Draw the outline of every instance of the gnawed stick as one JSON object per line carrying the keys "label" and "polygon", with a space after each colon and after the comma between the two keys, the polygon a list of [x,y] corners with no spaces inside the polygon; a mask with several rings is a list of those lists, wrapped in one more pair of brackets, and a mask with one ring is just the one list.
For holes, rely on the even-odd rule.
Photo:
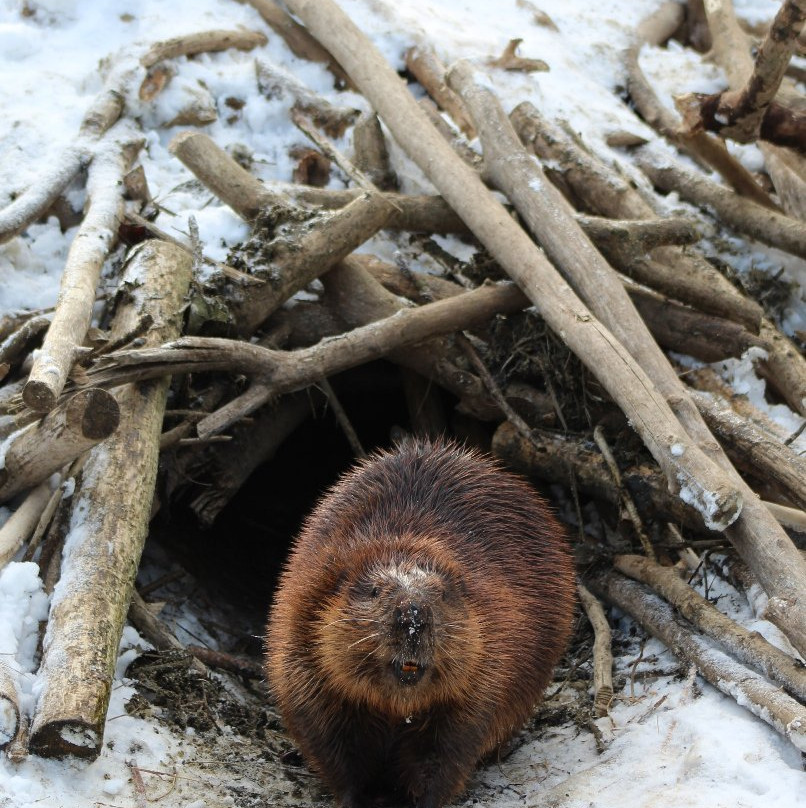
{"label": "gnawed stick", "polygon": [[[130,386],[118,392],[122,422],[114,441],[93,450],[84,468],[81,489],[74,497],[71,528],[65,543],[61,577],[52,599],[39,674],[42,689],[33,720],[30,745],[33,752],[49,757],[69,754],[91,758],[99,754],[119,643],[151,511],[157,467],[159,438],[169,380],[165,378]],[[144,339],[148,345],[160,344],[179,334],[185,295],[190,281],[191,259],[182,249],[151,240],[137,248],[123,277],[130,280],[127,302],[119,307],[113,325],[113,336],[129,333],[147,314],[155,323]]]}
{"label": "gnawed stick", "polygon": [[[505,270],[515,279],[555,333],[561,334],[568,345],[593,372],[625,412],[669,478],[669,483],[696,505],[707,524],[725,526],[736,520],[741,508],[741,499],[734,486],[722,486],[723,475],[698,449],[687,451],[693,445],[655,386],[613,335],[596,320],[549,264],[541,252],[482,183],[474,171],[461,161],[430,123],[404,85],[374,46],[331,0],[288,0],[288,6],[301,17],[311,31],[336,57],[359,86],[401,146],[418,165]],[[681,456],[671,449],[679,442],[687,448]]]}
{"label": "gnawed stick", "polygon": [[[42,514],[52,494],[50,482],[43,482],[28,493],[25,499],[14,511],[0,529],[0,571],[13,558],[23,543],[29,539],[35,530]],[[0,656],[0,668],[3,660]]]}
{"label": "gnawed stick", "polygon": [[140,65],[149,69],[161,61],[182,56],[189,56],[209,52],[217,52],[233,48],[240,50],[251,50],[267,43],[267,37],[262,32],[243,29],[229,30],[212,30],[197,32],[154,43],[140,58]]}
{"label": "gnawed stick", "polygon": [[124,61],[113,69],[99,94],[92,102],[83,119],[75,142],[66,148],[40,176],[38,180],[17,197],[14,201],[0,212],[0,243],[5,242],[23,230],[46,211],[82,168],[89,164],[92,159],[95,144],[118,119],[123,109],[125,88],[134,73],[134,64]]}
{"label": "gnawed stick", "polygon": [[127,127],[117,134],[112,130],[97,151],[89,171],[87,183],[88,207],[86,215],[71,245],[61,279],[59,298],[52,322],[40,351],[35,358],[28,380],[23,390],[23,399],[28,406],[39,412],[47,412],[55,406],[89,326],[102,267],[111,248],[114,244],[123,210],[123,177],[143,142],[139,134]]}
{"label": "gnawed stick", "polygon": [[657,188],[667,193],[675,191],[683,198],[701,207],[715,211],[721,221],[728,226],[761,242],[806,259],[806,230],[802,222],[758,204],[751,200],[738,196],[728,189],[702,176],[694,174],[668,155],[641,147],[635,154],[635,161]]}
{"label": "gnawed stick", "polygon": [[690,625],[678,618],[670,606],[634,581],[612,572],[602,575],[588,582],[592,590],[631,615],[644,629],[658,638],[677,656],[696,666],[700,674],[713,685],[784,735],[801,751],[806,751],[806,708],[779,688],[770,684],[762,677],[713,646],[705,639],[692,631]]}
{"label": "gnawed stick", "polygon": [[593,655],[593,667],[594,713],[598,718],[607,715],[613,698],[612,669],[611,631],[601,604],[582,583],[577,581],[577,590],[583,607],[594,632]]}
{"label": "gnawed stick", "polygon": [[680,579],[675,569],[661,565],[649,559],[634,555],[621,555],[614,558],[614,567],[626,575],[648,585],[661,595],[697,628],[710,637],[736,658],[783,686],[792,696],[806,702],[806,668],[790,656],[769,643],[757,632],[749,631],[723,614],[709,601]]}
{"label": "gnawed stick", "polygon": [[353,129],[353,142],[354,162],[357,168],[369,177],[372,183],[382,191],[395,191],[398,187],[398,180],[390,164],[388,148],[380,123],[376,115],[370,111],[362,114],[358,119]]}
{"label": "gnawed stick", "polygon": [[6,501],[16,494],[38,484],[86,451],[107,438],[116,430],[120,421],[120,409],[114,396],[107,391],[97,388],[89,388],[75,394],[38,421],[11,435],[5,442],[4,464],[0,471],[0,502]]}

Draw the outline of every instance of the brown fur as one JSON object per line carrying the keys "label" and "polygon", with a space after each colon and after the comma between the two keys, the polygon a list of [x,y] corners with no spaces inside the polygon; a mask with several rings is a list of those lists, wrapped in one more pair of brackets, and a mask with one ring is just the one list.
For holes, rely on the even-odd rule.
{"label": "brown fur", "polygon": [[280,583],[267,632],[267,673],[283,719],[307,762],[318,772],[345,808],[358,808],[380,799],[411,803],[418,808],[437,808],[462,790],[477,761],[518,730],[534,709],[570,636],[575,592],[573,564],[562,528],[532,487],[484,456],[449,443],[410,440],[391,452],[378,454],[344,476],[320,502],[303,527]]}

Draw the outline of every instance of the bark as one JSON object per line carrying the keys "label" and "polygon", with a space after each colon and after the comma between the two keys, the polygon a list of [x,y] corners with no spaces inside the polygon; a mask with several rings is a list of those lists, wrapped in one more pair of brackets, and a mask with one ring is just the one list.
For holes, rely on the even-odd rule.
{"label": "bark", "polygon": [[[628,181],[586,151],[566,133],[543,118],[530,102],[522,102],[510,115],[519,137],[544,161],[560,163],[563,178],[585,205],[603,216],[614,218],[649,220],[656,218],[655,211]],[[741,295],[722,275],[696,254],[674,247],[664,247],[653,251],[654,261],[622,255],[619,268],[639,282],[703,311],[740,322],[752,332],[758,332],[763,310],[757,303]]]}
{"label": "bark", "polygon": [[40,483],[90,448],[102,442],[115,432],[120,422],[120,408],[113,394],[101,389],[89,388],[75,394],[40,420],[13,434],[5,442],[4,463],[0,471],[0,502],[8,501],[11,497]]}
{"label": "bark", "polygon": [[301,17],[316,37],[332,50],[400,143],[499,263],[515,279],[550,326],[587,365],[623,409],[665,471],[671,485],[695,503],[709,524],[725,526],[736,519],[741,509],[741,499],[733,486],[725,488],[718,483],[722,476],[698,449],[674,455],[670,449],[680,441],[687,447],[692,445],[663,398],[615,337],[596,320],[553,270],[536,246],[481,183],[476,174],[459,159],[431,125],[390,66],[347,17],[329,0],[289,0],[288,6]]}
{"label": "bark", "polygon": [[84,219],[71,245],[62,276],[59,295],[54,316],[41,350],[36,357],[23,393],[24,402],[36,412],[47,412],[56,405],[76,356],[76,351],[82,344],[89,326],[102,267],[110,250],[116,242],[118,228],[123,212],[123,178],[143,142],[130,130],[125,129],[117,138],[111,132],[104,146],[96,155],[90,168],[87,182],[88,208]]}
{"label": "bark", "polygon": [[594,714],[598,717],[607,716],[613,697],[611,631],[601,604],[582,583],[578,581],[577,590],[583,607],[594,632],[593,659]]}
{"label": "bark", "polygon": [[[80,493],[75,494],[71,528],[65,543],[61,577],[53,595],[39,676],[43,686],[34,714],[31,736],[31,751],[47,757],[70,755],[93,758],[99,754],[119,643],[150,515],[157,467],[159,438],[169,379],[165,378],[127,387],[117,393],[123,418],[115,440],[92,451],[84,469]],[[184,299],[191,278],[191,259],[175,246],[149,241],[137,250],[124,277],[139,278],[143,285],[132,283],[128,302],[118,310],[113,325],[113,336],[127,333],[147,315],[155,324],[144,339],[147,345],[158,345],[180,333]]]}
{"label": "bark", "polygon": [[140,64],[147,69],[152,67],[161,61],[182,56],[190,56],[207,52],[218,52],[233,48],[240,50],[250,50],[267,44],[267,37],[261,32],[242,29],[234,30],[214,30],[198,32],[154,43],[140,58]]}
{"label": "bark", "polygon": [[806,259],[806,230],[802,222],[736,195],[719,184],[691,172],[667,155],[659,156],[642,147],[635,154],[636,162],[657,188],[667,193],[675,190],[683,198],[707,210],[714,211],[722,222],[733,229],[764,243]]}
{"label": "bark", "polygon": [[709,601],[680,579],[675,569],[662,566],[648,559],[633,555],[622,555],[615,558],[614,565],[617,570],[651,587],[668,601],[684,617],[733,656],[784,687],[793,697],[806,702],[806,668],[790,656],[768,642],[757,632],[751,632],[723,614]]}
{"label": "bark", "polygon": [[801,751],[806,751],[806,708],[760,676],[717,649],[701,636],[693,632],[689,624],[676,617],[671,607],[647,591],[643,586],[614,573],[607,573],[590,582],[593,591],[633,616],[645,630],[657,637],[678,657],[696,666],[700,674],[714,686],[770,725],[787,738]]}

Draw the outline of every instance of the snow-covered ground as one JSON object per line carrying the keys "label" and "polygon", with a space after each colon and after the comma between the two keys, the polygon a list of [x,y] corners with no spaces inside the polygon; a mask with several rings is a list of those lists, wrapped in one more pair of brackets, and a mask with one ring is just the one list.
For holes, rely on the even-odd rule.
{"label": "snow-covered ground", "polygon": [[[257,90],[255,58],[282,65],[313,89],[343,105],[367,108],[358,95],[335,93],[331,75],[321,66],[297,59],[250,6],[230,0],[104,0],[0,0],[0,209],[54,163],[74,139],[84,112],[102,87],[109,59],[135,58],[155,41],[197,31],[242,26],[267,32],[269,44],[250,52],[232,51],[176,60],[177,75],[155,102],[143,103],[136,96],[141,74],[126,92],[127,111],[142,127],[146,143],[140,157],[153,195],[164,209],[156,223],[169,233],[187,233],[189,215],[196,218],[207,256],[219,260],[249,232],[246,225],[229,209],[189,182],[191,175],[166,149],[179,128],[165,126],[189,97],[200,92],[214,102],[219,118],[204,129],[220,146],[241,145],[253,155],[252,171],[262,179],[290,180],[293,163],[287,149],[305,139],[289,121],[290,97],[267,98]],[[599,721],[608,748],[599,755],[591,735],[569,723],[548,729],[500,764],[478,773],[471,797],[487,804],[696,808],[795,808],[806,805],[806,782],[801,755],[788,741],[713,688],[684,673],[639,679],[617,697],[611,717]],[[491,78],[507,108],[528,98],[550,117],[567,119],[591,147],[611,160],[625,161],[605,144],[606,133],[619,129],[654,136],[619,98],[625,81],[621,55],[637,23],[660,4],[660,0],[538,0],[533,4],[519,0],[340,0],[343,7],[398,69],[409,46],[430,41],[446,63],[463,56],[483,62],[500,54],[510,38],[521,38],[520,54],[547,61],[550,72],[529,74],[491,71]],[[224,774],[202,767],[210,749],[198,747],[192,733],[181,737],[154,721],[128,716],[124,706],[133,693],[124,670],[143,644],[132,629],[125,630],[102,756],[94,762],[29,759],[14,764],[0,752],[0,808],[141,804],[132,768],[143,770],[147,795],[162,805],[194,807],[239,803]],[[62,233],[54,216],[0,247],[0,314],[19,308],[46,308],[56,301],[61,270],[75,229]],[[23,710],[30,710],[38,693],[34,657],[39,622],[47,615],[47,602],[33,564],[14,561],[0,572],[0,664],[17,678]],[[682,48],[645,53],[646,67],[662,94],[720,88],[720,72]],[[744,597],[730,590],[720,602],[741,622],[775,637],[775,628],[755,619]],[[771,0],[739,0],[735,6],[750,22],[772,18],[779,4]],[[394,162],[408,192],[427,187],[426,181],[396,148]],[[677,663],[654,639],[642,651],[663,672]],[[752,247],[742,260],[759,266],[772,265],[769,252]],[[628,677],[639,646],[634,643],[620,658],[619,667]],[[803,328],[805,314],[794,305],[786,321],[791,328]],[[534,5],[547,14],[559,30],[533,23]],[[74,208],[81,208],[84,189],[78,182],[67,193]],[[759,166],[761,156],[752,146],[742,150],[742,160]],[[806,277],[803,261],[789,266],[793,277]],[[168,788],[160,775],[178,771],[181,776]],[[792,430],[798,422],[791,413],[779,413]],[[229,97],[244,102],[238,110],[226,104]],[[0,740],[5,720],[0,704]],[[349,152],[349,132],[342,145]]]}

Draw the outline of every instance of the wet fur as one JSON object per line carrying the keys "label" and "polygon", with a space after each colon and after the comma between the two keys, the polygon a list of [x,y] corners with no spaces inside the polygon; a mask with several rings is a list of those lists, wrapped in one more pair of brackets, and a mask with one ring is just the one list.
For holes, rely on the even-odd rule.
{"label": "wet fur", "polygon": [[[267,675],[285,724],[309,765],[318,772],[345,808],[357,808],[379,800],[405,802],[420,808],[437,808],[463,789],[477,762],[521,727],[535,707],[570,636],[575,592],[572,560],[562,528],[544,502],[525,481],[499,468],[493,460],[450,443],[411,440],[391,451],[374,456],[344,476],[321,501],[305,523],[280,582],[267,631]],[[413,600],[426,607],[427,618],[416,624],[417,640],[409,642],[391,617],[397,605]],[[405,655],[425,672],[418,684],[402,685],[392,671]]]}

